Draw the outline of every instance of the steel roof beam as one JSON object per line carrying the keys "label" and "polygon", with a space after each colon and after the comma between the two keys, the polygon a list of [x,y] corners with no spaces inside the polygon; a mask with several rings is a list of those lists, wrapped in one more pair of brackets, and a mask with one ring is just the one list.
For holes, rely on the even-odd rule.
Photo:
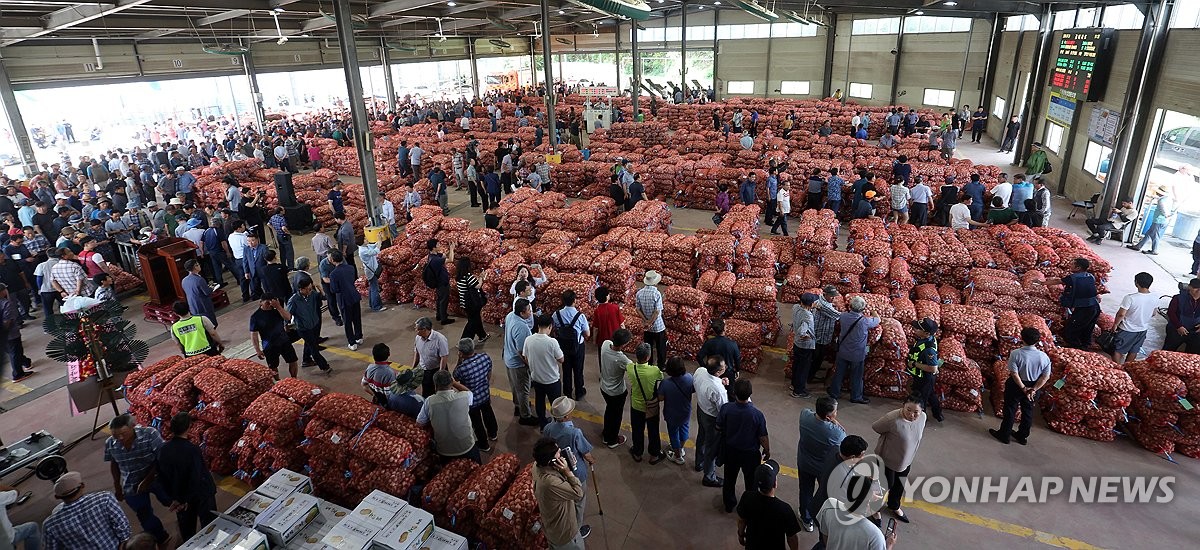
{"label": "steel roof beam", "polygon": [[31,30],[25,33],[19,33],[21,37],[0,41],[0,47],[7,46],[18,43],[23,39],[43,36],[99,18],[145,4],[153,0],[119,0],[114,4],[80,4],[75,6],[54,11],[42,17],[43,28],[38,30]]}

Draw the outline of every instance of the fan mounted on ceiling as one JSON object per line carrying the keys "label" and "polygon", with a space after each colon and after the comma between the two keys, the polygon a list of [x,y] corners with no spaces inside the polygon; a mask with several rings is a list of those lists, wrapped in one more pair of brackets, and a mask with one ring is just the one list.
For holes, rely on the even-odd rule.
{"label": "fan mounted on ceiling", "polygon": [[487,20],[494,26],[501,29],[514,32],[518,30],[517,26],[506,21],[492,17],[488,17]]}
{"label": "fan mounted on ceiling", "polygon": [[243,55],[249,52],[249,48],[228,43],[226,44],[219,44],[212,46],[202,45],[202,50],[206,53],[217,55],[238,56]]}
{"label": "fan mounted on ceiling", "polygon": [[642,0],[566,0],[570,3],[602,14],[623,17],[636,20],[648,20],[651,10],[650,6]]}
{"label": "fan mounted on ceiling", "polygon": [[571,46],[572,42],[564,38],[559,37],[555,37],[555,41],[563,45],[567,46]]}
{"label": "fan mounted on ceiling", "polygon": [[[366,17],[360,14],[351,14],[351,26],[355,29],[364,29],[369,25]],[[331,21],[336,22],[336,15],[327,12],[322,9],[320,13],[323,17]]]}
{"label": "fan mounted on ceiling", "polygon": [[490,39],[489,42],[493,46],[504,49],[511,49],[513,45],[501,39]]}

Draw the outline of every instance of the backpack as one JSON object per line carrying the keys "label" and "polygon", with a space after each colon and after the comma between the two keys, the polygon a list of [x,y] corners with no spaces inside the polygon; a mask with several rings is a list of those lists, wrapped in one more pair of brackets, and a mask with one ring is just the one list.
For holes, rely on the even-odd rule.
{"label": "backpack", "polygon": [[560,311],[555,314],[558,321],[558,325],[555,329],[555,338],[559,343],[562,350],[565,355],[574,355],[578,350],[581,345],[579,342],[579,334],[575,327],[576,322],[582,314],[579,310],[568,324],[564,322]]}
{"label": "backpack", "polygon": [[466,309],[471,310],[480,310],[488,304],[487,296],[479,289],[473,286],[468,286],[464,298]]}
{"label": "backpack", "polygon": [[1048,161],[1046,161],[1043,166],[1042,170],[1042,174],[1049,174],[1053,172],[1053,165]]}
{"label": "backpack", "polygon": [[431,263],[427,261],[422,271],[421,278],[426,287],[431,289],[435,289],[439,286],[440,278],[436,270],[432,267]]}

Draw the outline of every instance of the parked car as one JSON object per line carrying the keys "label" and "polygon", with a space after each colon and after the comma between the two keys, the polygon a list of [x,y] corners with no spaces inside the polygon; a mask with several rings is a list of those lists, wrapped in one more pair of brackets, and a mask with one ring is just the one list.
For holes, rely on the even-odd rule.
{"label": "parked car", "polygon": [[1161,135],[1154,163],[1176,169],[1184,165],[1189,165],[1200,168],[1200,127],[1179,127],[1165,132]]}

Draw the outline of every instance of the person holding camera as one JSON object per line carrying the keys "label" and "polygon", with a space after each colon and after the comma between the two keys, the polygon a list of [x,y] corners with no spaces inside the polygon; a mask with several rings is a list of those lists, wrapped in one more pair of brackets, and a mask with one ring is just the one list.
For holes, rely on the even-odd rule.
{"label": "person holding camera", "polygon": [[533,489],[546,539],[549,547],[554,550],[580,550],[584,549],[583,536],[580,531],[577,506],[584,498],[583,482],[574,474],[566,457],[553,438],[543,437],[534,444]]}

